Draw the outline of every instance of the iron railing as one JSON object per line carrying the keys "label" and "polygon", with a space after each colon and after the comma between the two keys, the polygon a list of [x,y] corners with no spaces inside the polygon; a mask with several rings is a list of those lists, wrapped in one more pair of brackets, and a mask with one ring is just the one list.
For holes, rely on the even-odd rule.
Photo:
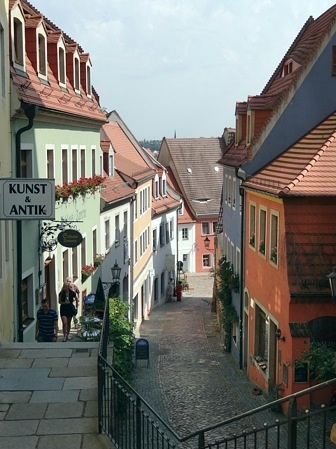
{"label": "iron railing", "polygon": [[[99,432],[106,434],[118,449],[171,449],[175,448],[204,449],[326,449],[335,448],[335,444],[330,442],[330,431],[332,426],[336,421],[336,406],[328,404],[321,406],[299,411],[298,406],[303,400],[310,404],[310,395],[316,391],[326,389],[336,385],[336,379],[331,380],[256,408],[183,437],[179,436],[151,407],[114,369],[108,358],[108,331],[109,301],[106,301],[98,358],[98,406]],[[274,418],[273,422],[269,422],[270,417]]]}

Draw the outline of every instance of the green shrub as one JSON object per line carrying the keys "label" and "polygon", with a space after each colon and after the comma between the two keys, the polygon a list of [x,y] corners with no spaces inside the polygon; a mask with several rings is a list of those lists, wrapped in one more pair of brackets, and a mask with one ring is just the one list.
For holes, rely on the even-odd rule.
{"label": "green shrub", "polygon": [[134,367],[133,359],[135,338],[133,332],[133,324],[129,322],[127,317],[128,305],[119,297],[109,299],[109,334],[110,338],[113,343],[113,366],[123,378],[129,382],[132,380]]}

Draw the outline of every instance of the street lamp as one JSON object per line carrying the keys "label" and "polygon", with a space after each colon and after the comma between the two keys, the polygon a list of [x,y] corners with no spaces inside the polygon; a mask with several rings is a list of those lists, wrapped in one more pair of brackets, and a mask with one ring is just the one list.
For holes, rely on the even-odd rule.
{"label": "street lamp", "polygon": [[330,279],[329,280],[330,286],[332,298],[335,299],[336,295],[336,267],[333,267],[333,272],[326,276]]}

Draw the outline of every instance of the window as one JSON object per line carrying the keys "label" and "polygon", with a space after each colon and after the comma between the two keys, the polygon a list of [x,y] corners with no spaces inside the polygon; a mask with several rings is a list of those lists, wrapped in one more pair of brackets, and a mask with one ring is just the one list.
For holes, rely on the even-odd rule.
{"label": "window", "polygon": [[241,256],[240,251],[237,247],[236,250],[236,260],[235,271],[239,276],[240,278],[241,274]]}
{"label": "window", "polygon": [[59,47],[58,50],[58,69],[59,83],[65,86],[66,81],[65,64],[65,50],[61,47]]}
{"label": "window", "polygon": [[236,206],[236,178],[233,178],[232,189],[232,207],[235,208]]}
{"label": "window", "polygon": [[161,296],[165,294],[165,277],[164,272],[162,272],[161,277]]}
{"label": "window", "polygon": [[87,64],[86,71],[86,91],[88,96],[91,96],[91,67],[88,65]]}
{"label": "window", "polygon": [[136,220],[138,216],[138,203],[137,198],[138,194],[136,192],[134,201],[133,206],[134,221],[135,220]]}
{"label": "window", "polygon": [[67,158],[68,154],[67,149],[62,149],[62,183],[64,184],[68,182],[68,163]]}
{"label": "window", "polygon": [[166,195],[166,181],[163,177],[162,179],[162,196],[165,197]]}
{"label": "window", "polygon": [[64,250],[62,254],[62,271],[63,279],[66,279],[69,275],[69,250]]}
{"label": "window", "polygon": [[84,236],[81,245],[81,262],[82,268],[85,264],[86,266],[86,239]]}
{"label": "window", "polygon": [[110,245],[110,224],[109,220],[106,220],[104,224],[105,228],[105,250],[106,252],[109,251]]}
{"label": "window", "polygon": [[152,236],[153,240],[152,241],[153,251],[156,251],[157,249],[157,231],[158,230],[154,229],[152,234],[153,238]]}
{"label": "window", "polygon": [[157,178],[157,174],[154,181],[154,188],[153,186],[154,193],[154,197],[156,200],[159,196],[159,182]]}
{"label": "window", "polygon": [[52,179],[54,178],[54,152],[52,149],[48,149],[47,152],[47,178]]}
{"label": "window", "polygon": [[267,368],[268,356],[268,336],[269,328],[268,324],[269,320],[264,311],[255,303],[255,346],[254,351],[255,357],[260,368],[265,372]]}
{"label": "window", "polygon": [[93,257],[95,257],[98,252],[97,249],[97,229],[93,229],[92,234],[92,245]]}
{"label": "window", "polygon": [[188,228],[182,228],[182,240],[188,240]]}
{"label": "window", "polygon": [[79,277],[78,268],[78,247],[74,247],[73,249],[72,247],[72,275],[74,280]]}
{"label": "window", "polygon": [[126,210],[124,213],[124,225],[123,230],[124,234],[124,238],[125,240],[128,236],[128,214]]}
{"label": "window", "polygon": [[278,215],[272,211],[271,216],[271,220],[270,227],[271,225],[270,234],[270,252],[269,256],[271,261],[275,264],[279,263],[278,262]]}
{"label": "window", "polygon": [[32,154],[32,150],[30,149],[21,149],[21,177],[24,178],[32,178],[33,176],[33,167]]}
{"label": "window", "polygon": [[86,166],[85,161],[85,149],[82,148],[80,151],[81,163],[81,169],[80,176],[81,178],[85,178],[85,171]]}
{"label": "window", "polygon": [[236,322],[232,323],[232,338],[235,344],[237,344],[237,336],[239,333],[238,324],[237,320]]}
{"label": "window", "polygon": [[164,223],[161,223],[160,226],[160,247],[163,247],[165,243],[164,230]]}
{"label": "window", "polygon": [[77,149],[72,149],[72,179],[73,181],[77,181],[78,177],[77,172]]}
{"label": "window", "polygon": [[170,240],[173,240],[174,238],[174,221],[172,218],[170,221]]}
{"label": "window", "polygon": [[138,244],[137,240],[135,240],[134,245],[134,263],[137,263],[138,259]]}
{"label": "window", "polygon": [[249,209],[250,213],[249,220],[249,245],[255,248],[256,241],[255,243],[256,224],[256,207],[254,204],[250,204],[250,208]]}
{"label": "window", "polygon": [[260,209],[259,214],[259,246],[258,251],[259,249],[259,253],[265,255],[266,247],[266,210],[262,209]]}
{"label": "window", "polygon": [[113,151],[112,151],[108,153],[108,175],[111,177],[115,176],[114,175],[114,155]]}
{"label": "window", "polygon": [[229,201],[229,189],[228,176],[229,175],[225,174],[225,203],[228,203]]}
{"label": "window", "polygon": [[16,64],[23,66],[24,64],[24,55],[23,44],[24,40],[23,31],[23,23],[18,18],[14,18],[14,60]]}
{"label": "window", "polygon": [[119,215],[116,215],[115,218],[115,243],[117,246],[120,242],[120,222]]}
{"label": "window", "polygon": [[6,83],[5,76],[6,78],[5,61],[5,56],[6,58],[5,51],[5,35],[3,26],[2,26],[0,22],[0,71],[1,91],[1,95],[4,99],[6,95]]}
{"label": "window", "polygon": [[209,235],[210,233],[210,223],[208,222],[202,222],[202,235]]}
{"label": "window", "polygon": [[75,56],[74,63],[74,89],[79,92],[80,88],[80,63],[78,58],[76,57]]}
{"label": "window", "polygon": [[204,267],[210,267],[211,265],[210,258],[210,254],[203,254],[202,258],[203,266]]}
{"label": "window", "polygon": [[140,257],[142,257],[143,253],[143,234],[141,234],[140,237]]}
{"label": "window", "polygon": [[332,46],[332,76],[336,76],[336,46]]}
{"label": "window", "polygon": [[39,56],[38,65],[38,69],[39,75],[47,76],[46,65],[46,41],[45,36],[40,33],[38,35],[38,58]]}
{"label": "window", "polygon": [[169,225],[168,223],[165,224],[166,236],[166,244],[169,244],[170,240]]}
{"label": "window", "polygon": [[91,153],[92,170],[92,178],[96,173],[96,162],[95,157],[96,159],[96,153],[95,148],[92,148]]}

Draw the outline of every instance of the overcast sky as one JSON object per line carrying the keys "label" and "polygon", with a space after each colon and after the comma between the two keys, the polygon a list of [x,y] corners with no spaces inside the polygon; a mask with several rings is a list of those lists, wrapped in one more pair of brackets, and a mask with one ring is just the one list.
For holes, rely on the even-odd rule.
{"label": "overcast sky", "polygon": [[138,140],[173,137],[176,129],[176,137],[212,137],[221,135],[225,127],[235,127],[235,101],[245,101],[248,95],[256,95],[260,93],[309,16],[316,18],[334,4],[334,0],[29,0],[36,8],[80,45],[90,56],[93,67],[92,82],[100,97],[100,104],[108,110],[116,110],[131,130]]}

